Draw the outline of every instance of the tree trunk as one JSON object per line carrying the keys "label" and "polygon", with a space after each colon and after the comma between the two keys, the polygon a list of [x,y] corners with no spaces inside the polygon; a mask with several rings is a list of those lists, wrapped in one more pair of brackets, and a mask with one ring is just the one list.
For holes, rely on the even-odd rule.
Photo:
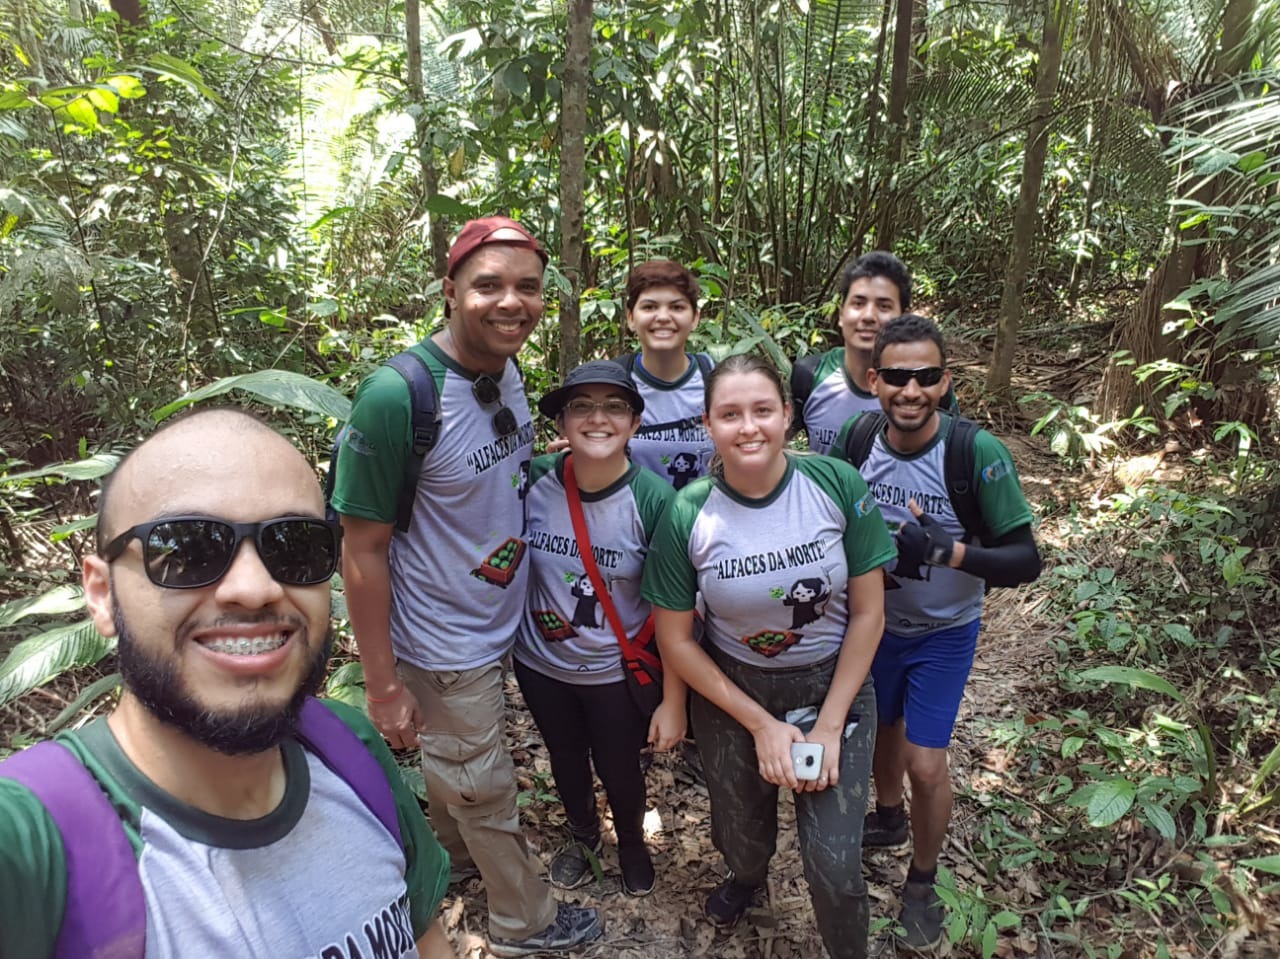
{"label": "tree trunk", "polygon": [[879,199],[875,232],[877,248],[891,250],[896,238],[896,174],[904,153],[906,134],[906,112],[913,38],[914,6],[912,0],[897,0],[888,108],[889,142],[883,188]]}
{"label": "tree trunk", "polygon": [[[321,0],[303,0],[303,6],[302,15],[314,25],[319,33],[323,44],[329,56],[335,56],[338,51],[334,28],[329,16],[321,4]],[[409,13],[406,9],[406,18]]]}
{"label": "tree trunk", "polygon": [[[415,141],[422,171],[423,201],[429,210],[432,201],[439,195],[439,175],[435,167],[431,138],[431,116],[426,107],[422,76],[422,54],[419,0],[405,0],[406,29],[406,87],[418,109],[413,111],[415,126]],[[430,215],[430,240],[432,264],[437,277],[444,277],[447,268],[448,234],[445,217],[432,211]]]}
{"label": "tree trunk", "polygon": [[1007,263],[998,320],[995,348],[987,379],[987,390],[999,394],[1007,393],[1011,379],[1012,364],[1021,317],[1023,296],[1040,219],[1038,207],[1048,143],[1048,129],[1060,71],[1062,48],[1060,16],[1057,0],[1045,0],[1043,33],[1036,76],[1035,116],[1029,128],[1009,259]]}
{"label": "tree trunk", "polygon": [[562,378],[579,364],[581,327],[580,298],[582,294],[585,205],[585,151],[589,66],[593,20],[593,0],[570,0],[568,9],[567,40],[564,67],[560,133],[560,202],[561,268],[571,287],[560,296],[560,346],[559,371]]}
{"label": "tree trunk", "polygon": [[[1183,318],[1184,314],[1165,309],[1165,305],[1183,294],[1194,281],[1206,276],[1218,259],[1204,242],[1205,230],[1202,225],[1186,230],[1173,229],[1172,250],[1148,277],[1138,303],[1117,322],[1113,343],[1116,351],[1105,368],[1095,407],[1098,416],[1109,421],[1129,416],[1138,405],[1150,408],[1156,398],[1150,378],[1139,385],[1132,376],[1135,367],[1161,359],[1172,358],[1187,351],[1173,334],[1165,332],[1166,324]],[[1254,52],[1246,45],[1247,27],[1253,20],[1258,0],[1228,0],[1222,16],[1221,42],[1207,71],[1208,82],[1218,82],[1247,69]],[[1217,179],[1202,183],[1191,197],[1204,204],[1221,203],[1221,184]],[[1164,103],[1147,102],[1157,122],[1162,118]],[[1146,79],[1143,87],[1155,86],[1155,79]]]}

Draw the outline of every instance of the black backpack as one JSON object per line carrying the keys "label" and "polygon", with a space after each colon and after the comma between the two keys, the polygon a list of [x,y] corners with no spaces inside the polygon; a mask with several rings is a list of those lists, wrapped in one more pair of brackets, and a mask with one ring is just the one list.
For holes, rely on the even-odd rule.
{"label": "black backpack", "polygon": [[[976,463],[975,444],[980,427],[973,420],[957,415],[951,415],[949,431],[945,437],[944,476],[952,507],[960,523],[966,532],[965,542],[977,541],[981,544],[988,544],[994,540],[982,514],[973,478]],[[859,468],[865,463],[875,439],[889,422],[884,412],[867,412],[858,416],[848,431],[844,448],[844,455],[850,463]]]}
{"label": "black backpack", "polygon": [[[693,355],[705,380],[713,368],[714,364],[709,354],[699,352]],[[632,352],[613,359],[623,367],[629,376],[634,376],[633,372],[639,353]]]}
{"label": "black backpack", "polygon": [[[405,476],[397,501],[396,528],[404,533],[410,528],[417,488],[417,481],[425,457],[438,441],[441,422],[438,393],[432,373],[425,360],[413,350],[406,350],[388,359],[386,364],[400,374],[405,380],[409,389],[412,414],[412,452],[405,465]],[[345,425],[338,433],[334,440],[324,492],[327,518],[337,521],[338,515],[331,505],[340,453],[346,429]]]}

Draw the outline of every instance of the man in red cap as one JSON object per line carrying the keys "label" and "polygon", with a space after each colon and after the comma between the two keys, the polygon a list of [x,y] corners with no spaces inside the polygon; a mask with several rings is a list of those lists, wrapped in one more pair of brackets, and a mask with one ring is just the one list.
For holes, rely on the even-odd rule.
{"label": "man in red cap", "polygon": [[[414,457],[414,420],[410,390],[402,373],[383,365],[361,383],[343,436],[332,501],[344,526],[343,577],[349,613],[364,670],[370,718],[394,748],[420,747],[431,822],[461,876],[478,869],[488,895],[491,953],[500,957],[570,950],[600,937],[603,928],[596,910],[554,901],[520,829],[514,766],[504,744],[503,660],[510,651],[526,600],[527,568],[523,530],[523,489],[532,452],[533,426],[515,356],[543,315],[544,248],[521,224],[504,217],[488,217],[467,223],[451,247],[444,283],[446,324],[412,349],[430,373],[437,398],[436,434],[416,476],[405,477]],[[402,486],[411,481],[416,492],[408,528],[396,522]]]}

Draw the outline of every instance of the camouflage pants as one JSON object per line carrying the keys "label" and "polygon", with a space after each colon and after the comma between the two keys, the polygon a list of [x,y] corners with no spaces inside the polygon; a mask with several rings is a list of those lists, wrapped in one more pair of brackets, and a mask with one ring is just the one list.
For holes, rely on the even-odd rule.
{"label": "camouflage pants", "polygon": [[[869,676],[853,703],[850,714],[859,718],[858,727],[841,746],[839,785],[819,792],[794,795],[800,851],[820,934],[832,959],[864,959],[867,954],[869,904],[861,866],[862,827],[867,804],[877,712],[873,684]],[[694,692],[692,714],[710,797],[713,841],[739,883],[763,885],[776,844],[778,788],[760,778],[752,734],[719,708]],[[714,650],[708,651],[731,681],[778,718],[790,709],[822,704],[834,673],[836,659],[804,668],[764,669],[744,665]]]}

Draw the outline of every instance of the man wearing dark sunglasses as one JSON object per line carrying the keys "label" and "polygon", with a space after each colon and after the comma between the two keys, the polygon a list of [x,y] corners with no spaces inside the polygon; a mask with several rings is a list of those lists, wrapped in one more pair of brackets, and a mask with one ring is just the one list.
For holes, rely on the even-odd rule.
{"label": "man wearing dark sunglasses", "polygon": [[[858,412],[877,412],[881,407],[870,386],[871,355],[877,333],[886,323],[906,312],[911,307],[912,279],[907,267],[896,256],[886,251],[873,251],[861,257],[844,271],[840,281],[837,323],[844,346],[822,354],[811,354],[795,361],[790,382],[794,410],[792,431],[805,430],[811,450],[828,454],[842,425]],[[943,409],[957,410],[954,393],[948,389],[941,404]]]}
{"label": "man wearing dark sunglasses", "polygon": [[[321,686],[331,645],[329,580],[339,564],[340,529],[325,520],[316,474],[286,439],[246,413],[224,408],[178,419],[135,448],[103,485],[96,552],[82,563],[86,604],[97,631],[116,640],[123,691],[111,715],[58,738],[65,750],[45,750],[36,778],[15,778],[0,764],[0,956],[114,955],[128,957],[350,955],[349,942],[371,956],[379,939],[386,955],[443,958],[454,955],[435,914],[447,886],[448,862],[380,736],[358,711],[309,698]],[[346,743],[343,758],[311,735],[317,728]],[[69,944],[110,938],[115,947],[91,950]],[[378,800],[397,822],[396,835],[374,811]],[[387,922],[395,922],[395,946],[388,946]],[[106,878],[119,866],[123,882]]]}
{"label": "man wearing dark sunglasses", "polygon": [[[942,937],[944,914],[932,885],[953,807],[947,750],[975,652],[986,587],[1026,583],[1038,577],[1041,562],[1031,530],[1032,517],[1007,448],[986,430],[957,430],[958,416],[938,409],[951,384],[944,341],[933,321],[910,313],[885,324],[875,339],[867,378],[887,421],[857,465],[897,538],[899,557],[886,575],[885,632],[872,666],[880,720],[873,762],[877,804],[864,821],[863,847],[902,848],[908,844],[908,818],[904,803],[904,778],[911,782],[912,861],[902,893],[900,945],[912,951],[932,948]],[[977,502],[981,532],[966,528],[947,474],[950,442],[973,442],[972,475],[964,478]],[[847,456],[856,417],[843,426],[832,455]]]}
{"label": "man wearing dark sunglasses", "polygon": [[[364,670],[370,718],[394,748],[419,748],[433,825],[452,857],[458,879],[478,869],[488,895],[490,951],[500,957],[569,950],[599,937],[603,930],[596,910],[554,901],[520,829],[514,764],[505,747],[504,658],[510,653],[526,601],[523,487],[532,451],[533,428],[515,356],[543,315],[543,273],[548,254],[519,222],[500,216],[466,223],[450,251],[443,287],[446,324],[412,349],[433,373],[438,401],[437,435],[415,476],[405,476],[415,443],[409,387],[396,371],[383,366],[361,382],[344,436],[332,499],[345,531],[343,576],[348,607]],[[409,528],[396,528],[401,490],[409,482],[416,491]]]}

